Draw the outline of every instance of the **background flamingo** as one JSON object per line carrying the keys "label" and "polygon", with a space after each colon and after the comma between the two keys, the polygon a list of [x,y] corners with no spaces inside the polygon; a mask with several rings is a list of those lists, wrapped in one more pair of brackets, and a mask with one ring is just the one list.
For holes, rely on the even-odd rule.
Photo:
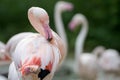
{"label": "background flamingo", "polygon": [[66,35],[64,28],[64,25],[62,20],[61,17],[62,12],[67,11],[71,11],[73,8],[73,4],[69,2],[62,1],[58,1],[55,6],[54,13],[55,26],[58,33],[65,43],[67,50],[68,53],[68,43]]}
{"label": "background flamingo", "polygon": [[98,46],[94,48],[92,52],[94,54],[98,57],[96,58],[99,59],[104,51],[106,50],[104,46]]}
{"label": "background flamingo", "polygon": [[106,80],[120,80],[120,59],[119,52],[115,51],[117,50],[112,49],[108,49],[104,51],[99,58],[98,62],[103,72],[104,76],[103,78]]}
{"label": "background flamingo", "polygon": [[79,74],[80,77],[85,80],[95,80],[97,77],[97,69],[98,71],[97,66],[98,66],[97,63],[96,59],[97,59],[95,55],[93,54],[87,53],[83,53],[83,47],[87,32],[88,32],[88,22],[86,18],[83,14],[76,14],[72,19],[69,25],[71,30],[72,29],[73,29],[77,26],[81,24],[82,24],[82,29],[79,34],[76,40],[75,47],[75,65],[74,69],[75,67],[75,71],[78,75]]}
{"label": "background flamingo", "polygon": [[7,51],[5,49],[5,44],[4,43],[0,41],[0,74],[4,74],[8,73],[8,67],[11,62],[10,57],[8,55]]}
{"label": "background flamingo", "polygon": [[[28,17],[30,21],[33,26],[40,34],[35,34],[30,36],[26,38],[21,40],[18,44],[13,55],[13,60],[15,64],[14,64],[16,68],[17,71],[15,72],[20,72],[21,75],[18,75],[18,77],[26,80],[38,80],[40,78],[42,80],[51,80],[57,67],[59,67],[59,66],[64,58],[66,50],[65,46],[60,37],[54,32],[50,29],[49,24],[49,17],[47,13],[44,9],[37,7],[33,7],[28,10]],[[8,80],[11,80],[15,77],[13,76]],[[9,71],[11,71],[10,69]],[[9,75],[10,77],[10,74]]]}

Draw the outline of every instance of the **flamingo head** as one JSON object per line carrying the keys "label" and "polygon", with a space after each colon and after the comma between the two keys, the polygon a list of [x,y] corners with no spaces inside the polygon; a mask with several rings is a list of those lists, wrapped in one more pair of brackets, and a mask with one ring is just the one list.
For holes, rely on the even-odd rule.
{"label": "flamingo head", "polygon": [[47,13],[43,8],[37,7],[31,7],[28,11],[28,17],[31,23],[36,30],[44,36],[46,36],[44,37],[48,40],[51,40],[52,38],[52,34],[49,24],[49,17]]}
{"label": "flamingo head", "polygon": [[40,79],[40,80],[44,79],[51,71],[51,68],[48,67],[51,65],[49,65],[45,68],[41,68],[42,64],[41,63],[41,59],[37,56],[33,56],[32,58],[26,59],[22,65],[19,69],[20,73],[21,73],[22,77],[29,75],[33,76],[34,77],[36,78],[34,80],[38,79],[39,77]]}
{"label": "flamingo head", "polygon": [[70,30],[74,30],[76,27],[84,22],[88,22],[87,21],[84,15],[81,14],[77,14],[74,16],[73,17],[68,26],[69,26]]}
{"label": "flamingo head", "polygon": [[97,46],[93,51],[93,53],[98,57],[96,58],[100,58],[104,51],[105,51],[105,47],[101,46]]}
{"label": "flamingo head", "polygon": [[7,51],[4,49],[0,49],[0,60],[10,60],[10,58]]}
{"label": "flamingo head", "polygon": [[61,1],[59,1],[56,5],[56,7],[54,7],[60,11],[60,12],[68,10],[69,11],[73,10],[73,4],[69,2]]}

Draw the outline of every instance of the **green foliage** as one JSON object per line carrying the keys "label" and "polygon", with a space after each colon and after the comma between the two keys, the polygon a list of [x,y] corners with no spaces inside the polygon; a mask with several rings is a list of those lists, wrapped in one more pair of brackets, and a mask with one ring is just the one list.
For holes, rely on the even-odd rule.
{"label": "green foliage", "polygon": [[[64,22],[67,35],[69,43],[69,50],[72,50],[73,52],[75,41],[75,40],[80,30],[80,28],[73,32],[70,31],[67,26],[73,15],[77,13],[81,13],[85,15],[87,18],[89,22],[89,30],[87,38],[85,42],[85,49],[86,51],[90,51],[95,47],[99,45],[102,45],[108,48],[113,48],[119,50],[120,50],[120,42],[119,44],[120,39],[119,34],[120,36],[120,20],[119,15],[118,15],[120,11],[118,8],[119,8],[118,1],[120,0],[64,0],[67,1],[72,2],[74,5],[74,11],[70,12],[64,12],[62,17]],[[27,10],[32,6],[36,6],[43,7],[48,13],[50,17],[50,25],[53,30],[55,30],[53,16],[54,8],[55,3],[59,0],[0,0],[0,40],[4,42],[7,42],[10,37],[11,37],[15,34],[21,32],[26,32],[31,31],[36,32],[31,26],[28,20],[27,15]]]}

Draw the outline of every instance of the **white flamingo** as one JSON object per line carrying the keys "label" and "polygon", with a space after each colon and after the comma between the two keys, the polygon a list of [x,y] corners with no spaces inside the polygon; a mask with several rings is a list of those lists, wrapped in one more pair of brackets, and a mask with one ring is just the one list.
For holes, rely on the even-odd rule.
{"label": "white flamingo", "polygon": [[[32,35],[21,40],[16,47],[15,52],[13,54],[13,61],[15,62],[10,65],[15,66],[16,70],[14,69],[17,74],[19,79],[28,80],[51,80],[56,70],[60,65],[64,58],[66,54],[66,49],[64,43],[60,37],[53,31],[50,29],[49,24],[49,17],[47,13],[44,9],[37,7],[33,7],[28,10],[28,17],[30,21],[33,26],[40,34],[36,33],[37,34]],[[16,77],[10,75],[11,71],[12,71],[10,67],[9,78],[9,80],[15,80]]]}
{"label": "white flamingo", "polygon": [[120,59],[119,52],[113,49],[108,49],[104,51],[101,55],[98,60],[98,63],[103,71],[104,77],[102,77],[106,80],[120,80]]}
{"label": "white flamingo", "polygon": [[9,65],[11,62],[11,60],[9,56],[8,55],[7,51],[5,49],[5,44],[4,43],[0,41],[0,74],[4,74],[8,73],[8,69]]}
{"label": "white flamingo", "polygon": [[65,43],[67,50],[68,53],[68,43],[66,35],[64,28],[64,26],[61,15],[63,13],[61,12],[67,11],[71,11],[73,8],[73,4],[72,4],[69,2],[62,1],[58,1],[55,6],[54,13],[55,26],[58,33]]}
{"label": "white flamingo", "polygon": [[99,46],[97,47],[93,50],[93,53],[98,57],[97,60],[99,65],[99,69],[101,70],[99,73],[98,79],[102,80],[100,79],[103,78],[105,80],[120,80],[120,58],[119,54],[116,50],[112,49],[106,49],[102,46]]}
{"label": "white flamingo", "polygon": [[96,55],[88,53],[83,53],[83,47],[84,43],[88,30],[88,22],[86,18],[83,14],[76,14],[72,19],[69,25],[71,30],[72,29],[73,29],[77,26],[81,24],[82,26],[82,28],[76,40],[75,47],[75,65],[74,69],[75,67],[75,71],[78,75],[79,74],[80,77],[85,80],[96,80],[97,76],[98,69],[97,68],[98,64],[97,66],[97,62],[96,59],[97,61]]}

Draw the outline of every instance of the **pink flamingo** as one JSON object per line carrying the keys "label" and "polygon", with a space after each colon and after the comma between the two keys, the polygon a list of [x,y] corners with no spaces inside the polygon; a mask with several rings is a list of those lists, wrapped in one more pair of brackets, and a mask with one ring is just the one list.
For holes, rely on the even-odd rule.
{"label": "pink flamingo", "polygon": [[0,41],[0,74],[3,74],[8,73],[8,67],[11,62],[11,60],[9,56],[8,55],[7,51],[5,49],[5,44],[4,43]]}
{"label": "pink flamingo", "polygon": [[76,14],[72,19],[69,25],[69,26],[71,30],[75,29],[75,27],[81,24],[82,24],[82,28],[76,40],[75,47],[75,68],[74,66],[75,73],[77,73],[82,79],[87,80],[96,80],[97,76],[98,69],[96,68],[98,67],[97,63],[97,59],[96,55],[89,53],[83,53],[83,47],[87,32],[88,32],[88,22],[86,18],[83,14]]}
{"label": "pink flamingo", "polygon": [[[55,22],[57,30],[57,31],[60,35],[64,41],[67,46],[67,42],[65,33],[63,28],[63,24],[60,16],[61,12],[65,11],[66,10],[72,10],[73,5],[70,3],[62,1],[60,1],[56,4],[55,9],[55,14],[54,19],[55,17]],[[15,49],[17,44],[23,39],[28,36],[34,34],[33,32],[21,32],[23,33],[19,33],[15,35],[11,38],[9,39],[6,45],[6,50],[10,53],[10,57],[11,56]]]}
{"label": "pink flamingo", "polygon": [[61,16],[62,12],[67,11],[71,11],[73,8],[73,4],[69,2],[62,1],[58,1],[55,6],[54,13],[55,26],[58,33],[65,43],[66,49],[67,47],[67,53],[68,51],[68,43],[67,39],[64,28],[64,25],[62,21]]}
{"label": "pink flamingo", "polygon": [[[49,17],[47,13],[44,9],[37,7],[33,7],[28,10],[28,17],[30,21],[33,26],[40,34],[38,34],[38,33],[25,38],[20,41],[17,45],[14,53],[12,57],[14,62],[12,65],[17,69],[14,69],[17,74],[18,74],[18,78],[25,80],[43,80],[51,80],[53,76],[55,71],[56,71],[57,67],[59,67],[65,56],[66,49],[64,43],[60,37],[52,30],[50,29],[49,24]],[[13,80],[14,78],[14,76],[10,76],[10,74],[9,75],[9,80]],[[11,71],[8,73],[11,73],[12,70],[8,70]]]}

